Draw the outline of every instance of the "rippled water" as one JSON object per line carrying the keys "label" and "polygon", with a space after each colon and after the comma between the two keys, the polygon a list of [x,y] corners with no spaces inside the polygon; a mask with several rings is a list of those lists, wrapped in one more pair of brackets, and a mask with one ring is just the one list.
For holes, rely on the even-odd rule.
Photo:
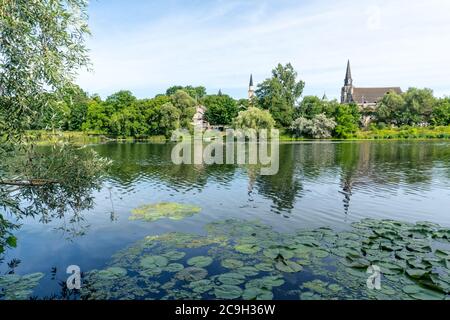
{"label": "rippled water", "polygon": [[[416,141],[412,142],[324,142],[281,144],[280,149],[280,169],[278,174],[273,176],[260,176],[258,167],[227,165],[173,165],[170,158],[173,145],[136,143],[96,145],[92,147],[101,155],[115,161],[101,191],[95,194],[95,208],[83,214],[87,223],[75,226],[83,231],[83,235],[74,237],[56,230],[63,222],[58,220],[45,225],[30,219],[22,220],[23,226],[17,231],[18,247],[7,251],[0,269],[3,273],[8,269],[6,262],[16,259],[21,261],[15,271],[19,274],[42,272],[46,274],[34,294],[41,297],[47,297],[60,291],[58,281],[52,280],[51,271],[56,268],[56,279],[65,279],[65,268],[69,265],[79,265],[83,271],[104,268],[114,253],[150,235],[156,235],[175,231],[205,234],[204,226],[209,223],[226,219],[257,220],[280,233],[323,227],[330,227],[337,231],[349,229],[351,223],[365,218],[392,219],[409,222],[429,221],[450,227],[450,143],[443,141]],[[194,204],[202,208],[201,213],[180,221],[163,219],[153,222],[129,221],[131,210],[141,205],[165,201]]]}

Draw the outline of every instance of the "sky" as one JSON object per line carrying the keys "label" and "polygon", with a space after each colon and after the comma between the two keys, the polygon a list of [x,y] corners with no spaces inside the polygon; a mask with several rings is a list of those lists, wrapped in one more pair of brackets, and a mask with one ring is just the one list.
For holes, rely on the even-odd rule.
{"label": "sky", "polygon": [[370,0],[366,1],[346,0],[111,0],[91,0],[89,6],[89,23],[92,34],[87,43],[92,64],[92,72],[81,71],[76,83],[91,94],[96,93],[104,97],[123,89],[132,91],[138,98],[150,98],[174,85],[201,85],[206,87],[208,93],[213,94],[219,90],[236,98],[247,97],[249,77],[252,72],[256,84],[271,76],[271,70],[279,63],[291,63],[305,84],[304,94],[338,98],[343,84],[347,60],[350,58],[354,85],[358,87],[387,86],[399,86],[404,90],[410,87],[432,88],[437,96],[450,95],[450,0]]}

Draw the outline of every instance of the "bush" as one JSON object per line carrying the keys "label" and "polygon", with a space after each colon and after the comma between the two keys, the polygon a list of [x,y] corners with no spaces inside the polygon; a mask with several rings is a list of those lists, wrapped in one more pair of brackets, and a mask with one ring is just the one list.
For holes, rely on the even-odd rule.
{"label": "bush", "polygon": [[255,107],[250,107],[248,110],[239,112],[238,116],[234,119],[234,127],[242,129],[272,129],[275,125],[275,121],[269,111],[260,109]]}
{"label": "bush", "polygon": [[329,118],[324,114],[320,114],[315,116],[314,116],[312,120],[307,119],[303,117],[296,119],[292,124],[290,128],[294,135],[298,137],[305,136],[317,139],[331,138],[332,132],[336,126],[336,123],[333,119]]}

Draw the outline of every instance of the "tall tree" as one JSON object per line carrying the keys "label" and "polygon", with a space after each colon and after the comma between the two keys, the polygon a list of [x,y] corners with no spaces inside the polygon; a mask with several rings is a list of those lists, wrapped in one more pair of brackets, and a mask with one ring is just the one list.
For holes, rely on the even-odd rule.
{"label": "tall tree", "polygon": [[29,127],[39,116],[43,109],[48,106],[49,98],[45,93],[58,93],[73,82],[77,69],[88,64],[87,50],[85,44],[85,37],[89,34],[86,9],[88,1],[82,0],[50,0],[40,1],[18,0],[3,0],[0,7],[0,132],[7,133],[7,137],[2,134],[2,139],[11,138]]}
{"label": "tall tree", "polygon": [[303,91],[304,83],[302,80],[297,81],[297,73],[289,62],[288,64],[284,66],[280,64],[274,69],[272,71],[272,77],[267,79],[257,87],[256,94],[258,99],[258,103],[262,108],[270,111],[273,117],[280,126],[288,127],[292,122],[294,115],[294,108]]}
{"label": "tall tree", "polygon": [[235,117],[237,116],[238,112],[236,101],[228,95],[220,94],[218,95],[209,95],[203,98],[202,102],[205,106],[207,108],[205,116],[209,123],[213,125],[230,125]]}

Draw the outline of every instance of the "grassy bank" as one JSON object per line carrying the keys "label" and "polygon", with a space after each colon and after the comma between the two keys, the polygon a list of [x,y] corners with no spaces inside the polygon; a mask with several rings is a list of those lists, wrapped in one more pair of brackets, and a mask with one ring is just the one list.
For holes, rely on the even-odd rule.
{"label": "grassy bank", "polygon": [[[40,145],[47,145],[61,140],[68,141],[81,145],[106,142],[110,141],[123,142],[134,142],[139,141],[144,142],[163,143],[167,141],[166,137],[162,136],[134,137],[113,137],[94,132],[62,131],[51,131],[40,130],[36,131],[28,131],[27,138],[35,142]],[[394,140],[417,139],[450,139],[450,126],[442,126],[440,127],[405,127],[401,128],[373,129],[365,131],[361,130],[346,139],[331,138],[326,140]],[[288,142],[313,140],[315,139],[300,138],[294,137],[284,130],[280,130],[280,141]]]}
{"label": "grassy bank", "polygon": [[27,138],[31,141],[35,142],[39,145],[48,145],[62,140],[65,141],[69,141],[73,143],[82,145],[89,144],[106,142],[110,141],[127,142],[143,141],[152,142],[156,142],[161,143],[166,141],[166,138],[163,136],[135,137],[114,137],[108,136],[95,132],[69,131],[55,131],[37,130],[27,131]]}
{"label": "grassy bank", "polygon": [[395,128],[377,129],[373,129],[366,131],[359,131],[354,135],[354,139],[368,139],[372,140],[379,139],[450,139],[450,126],[440,126],[436,127],[411,127]]}

